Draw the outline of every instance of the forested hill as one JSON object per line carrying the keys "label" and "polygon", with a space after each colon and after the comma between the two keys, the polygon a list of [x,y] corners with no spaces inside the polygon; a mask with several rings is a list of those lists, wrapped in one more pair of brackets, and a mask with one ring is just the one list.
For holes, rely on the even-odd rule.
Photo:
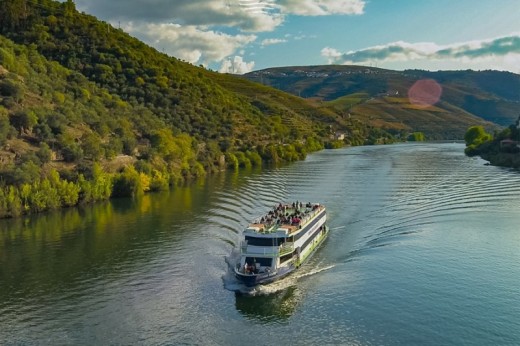
{"label": "forested hill", "polygon": [[[56,61],[66,68],[80,73],[106,90],[132,106],[144,106],[176,132],[186,133],[198,140],[216,144],[223,151],[248,149],[259,145],[282,141],[286,144],[301,138],[329,136],[329,131],[362,126],[338,117],[335,111],[320,108],[305,100],[249,83],[235,77],[222,75],[189,64],[163,54],[118,29],[89,15],[77,12],[72,1],[62,3],[49,0],[7,0],[0,10],[0,33],[18,44],[32,47],[49,60]],[[359,133],[364,134],[367,129],[360,129]]]}
{"label": "forested hill", "polygon": [[[405,125],[417,130],[423,130],[433,136],[443,136],[443,128],[460,138],[469,126],[476,125],[477,117],[481,119],[481,125],[487,126],[484,121],[492,122],[505,127],[517,119],[520,104],[520,75],[507,72],[493,71],[444,71],[432,72],[417,70],[396,71],[364,66],[326,65],[328,66],[300,66],[273,68],[252,72],[243,77],[303,97],[322,101],[337,111],[349,113],[356,118],[377,125],[389,128]],[[440,102],[429,108],[418,108],[408,102],[408,91],[415,82],[422,79],[432,79],[439,83],[442,88]]]}
{"label": "forested hill", "polygon": [[17,10],[11,9],[10,16],[4,8],[4,15],[11,20],[2,21],[2,34],[19,44],[32,45],[49,60],[56,61],[68,69],[79,72],[98,85],[132,105],[143,105],[159,117],[174,130],[187,133],[198,139],[210,139],[235,138],[241,133],[246,134],[254,128],[264,135],[269,134],[270,129],[256,129],[263,124],[270,125],[261,118],[261,113],[242,99],[213,82],[208,72],[161,53],[123,32],[91,16],[79,13],[75,10],[73,2],[60,3],[55,1],[14,1],[7,1],[18,4],[26,3],[24,7]]}
{"label": "forested hill", "polygon": [[72,1],[63,3],[47,0],[5,0],[0,7],[0,217],[13,216],[119,196],[136,195],[145,191],[165,189],[180,181],[229,167],[233,168],[260,165],[264,162],[277,162],[303,159],[307,152],[321,149],[336,131],[346,134],[345,143],[356,144],[384,142],[391,139],[390,135],[354,119],[346,119],[333,110],[320,107],[310,101],[233,76],[220,74],[168,57],[125,33],[91,16],[77,12]]}

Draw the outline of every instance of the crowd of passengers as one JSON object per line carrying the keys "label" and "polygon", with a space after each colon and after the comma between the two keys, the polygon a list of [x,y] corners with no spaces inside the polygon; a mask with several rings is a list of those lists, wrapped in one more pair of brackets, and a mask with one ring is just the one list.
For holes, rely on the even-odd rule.
{"label": "crowd of passengers", "polygon": [[260,223],[270,224],[274,223],[279,224],[289,224],[293,226],[300,226],[303,217],[311,210],[317,209],[320,205],[314,205],[309,202],[305,205],[305,210],[303,207],[303,203],[297,201],[292,203],[292,205],[282,205],[281,203],[272,210],[268,212],[268,214],[260,219]]}

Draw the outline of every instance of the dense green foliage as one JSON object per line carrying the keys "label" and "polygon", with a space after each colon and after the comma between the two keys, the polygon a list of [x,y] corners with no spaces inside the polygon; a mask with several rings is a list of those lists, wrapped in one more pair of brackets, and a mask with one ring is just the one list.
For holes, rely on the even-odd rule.
{"label": "dense green foliage", "polygon": [[467,131],[464,137],[466,144],[465,154],[469,155],[473,155],[478,154],[478,148],[483,144],[492,140],[492,136],[488,133],[485,130],[482,126],[471,126]]}
{"label": "dense green foliage", "polygon": [[323,149],[334,131],[345,132],[345,139],[332,145],[382,143],[392,136],[365,125],[358,121],[346,119],[329,109],[319,107],[300,98],[232,76],[217,74],[164,55],[117,29],[88,15],[77,12],[72,1],[62,3],[49,0],[5,0],[0,9],[0,166],[0,218],[104,200],[112,196],[140,196],[143,192],[164,190],[187,179],[197,178],[221,169],[260,166],[265,162],[276,163],[303,159],[310,152]]}
{"label": "dense green foliage", "polygon": [[[247,151],[259,144],[283,141],[287,144],[304,136],[286,122],[288,117],[307,118],[313,114],[307,134],[315,135],[324,127],[315,121],[324,120],[322,115],[315,116],[316,108],[308,105],[288,112],[282,100],[268,102],[267,106],[272,112],[266,112],[261,105],[250,101],[251,94],[240,95],[242,89],[232,88],[239,78],[221,75],[186,63],[161,53],[123,32],[91,16],[79,13],[74,8],[72,1],[61,3],[50,0],[40,0],[26,3],[25,18],[21,23],[12,23],[18,30],[13,30],[7,25],[0,32],[16,42],[25,45],[34,44],[36,49],[47,58],[83,75],[105,89],[112,95],[116,95],[130,107],[143,106],[177,134],[183,132],[202,142],[215,142],[216,146],[205,146],[225,152],[232,150]],[[248,89],[257,94],[266,90],[259,90],[259,86],[249,83]],[[211,162],[204,162],[205,167],[211,166]],[[227,83],[232,90],[220,84]],[[204,156],[214,158],[211,152]],[[58,101],[61,95],[54,96]],[[13,3],[20,0],[8,0]],[[276,118],[282,119],[282,125]]]}
{"label": "dense green foliage", "polygon": [[407,138],[407,141],[424,141],[425,139],[424,133],[420,132],[416,132],[409,134]]}
{"label": "dense green foliage", "polygon": [[81,174],[77,181],[73,182],[62,179],[56,170],[51,170],[45,178],[37,178],[30,182],[26,182],[17,186],[13,185],[0,187],[0,217],[11,217],[18,216],[24,213],[37,212],[65,207],[73,206],[82,203],[88,203],[96,201],[105,200],[110,197],[112,190],[112,177],[109,175],[100,171],[96,173],[92,180],[87,181]]}
{"label": "dense green foliage", "polygon": [[468,129],[464,137],[467,146],[477,146],[483,143],[484,142],[492,139],[491,135],[485,131],[485,129],[481,126],[473,126]]}
{"label": "dense green foliage", "polygon": [[500,132],[496,132],[493,136],[485,132],[484,128],[474,127],[469,128],[465,135],[466,147],[465,151],[466,155],[471,156],[478,155],[487,160],[493,165],[509,167],[520,169],[520,130],[518,125],[520,121],[520,117],[516,124],[508,127]]}

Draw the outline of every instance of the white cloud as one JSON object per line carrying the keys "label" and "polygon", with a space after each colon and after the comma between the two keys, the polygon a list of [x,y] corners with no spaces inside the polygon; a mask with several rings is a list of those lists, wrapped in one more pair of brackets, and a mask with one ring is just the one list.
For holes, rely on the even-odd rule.
{"label": "white cloud", "polygon": [[253,69],[255,64],[254,61],[248,62],[244,61],[241,56],[235,56],[232,58],[228,58],[223,61],[219,70],[219,72],[224,73],[240,74],[244,74],[249,72]]}
{"label": "white cloud", "polygon": [[466,42],[447,45],[438,45],[430,42],[416,43],[411,43],[400,41],[379,46],[375,46],[360,50],[343,53],[334,48],[326,47],[322,49],[321,54],[331,64],[381,64],[397,62],[435,62],[439,65],[464,62],[467,68],[475,68],[479,69],[483,66],[490,66],[494,69],[510,69],[505,67],[517,64],[516,70],[519,70],[520,54],[520,34],[512,34],[512,35],[486,40]]}
{"label": "white cloud", "polygon": [[[206,65],[221,62],[224,58],[240,54],[249,44],[258,38],[253,33],[262,32],[270,32],[281,26],[289,15],[310,16],[363,14],[365,0],[152,0],[74,0],[78,9],[115,24],[123,26],[126,31],[167,54],[198,64]],[[283,43],[283,39],[268,39],[261,42],[261,46]],[[293,39],[304,39],[303,34]]]}
{"label": "white cloud", "polygon": [[336,49],[328,47],[326,47],[321,50],[321,55],[326,58],[328,59],[328,63],[330,64],[337,63],[337,61],[341,58],[342,54]]}
{"label": "white cloud", "polygon": [[204,31],[195,26],[183,26],[176,24],[130,24],[124,29],[160,50],[164,50],[168,54],[190,62],[196,64],[200,63],[206,65],[212,62],[218,62],[231,55],[256,39],[256,35],[230,35],[210,30]]}
{"label": "white cloud", "polygon": [[172,22],[187,26],[221,26],[234,27],[246,32],[259,32],[272,31],[282,23],[284,18],[279,9],[272,0],[259,0],[253,2],[246,0],[155,0],[151,4],[148,0],[76,0],[77,8],[110,21],[161,23]]}
{"label": "white cloud", "polygon": [[504,66],[506,70],[513,71],[517,71],[515,72],[520,73],[520,54],[516,55],[506,55],[503,59],[503,66]]}
{"label": "white cloud", "polygon": [[291,38],[295,40],[312,39],[318,38],[317,37],[317,35],[313,34],[314,35],[310,35],[302,34],[301,32],[296,35],[290,34],[285,34],[284,37],[288,39]]}
{"label": "white cloud", "polygon": [[274,0],[237,0],[239,1],[239,5],[245,10],[254,13],[262,13],[275,12],[277,8],[277,7]]}
{"label": "white cloud", "polygon": [[193,25],[210,27],[215,26],[233,27],[246,32],[261,32],[272,31],[283,23],[286,15],[316,16],[331,15],[353,15],[363,14],[366,0],[225,0],[154,0],[152,4],[147,0],[76,0],[76,4],[79,9],[110,21],[162,23],[172,22],[187,26]]}
{"label": "white cloud", "polygon": [[281,9],[282,13],[292,14],[304,16],[318,16],[338,14],[341,15],[356,15],[363,14],[364,10],[365,2],[364,0],[279,0],[278,3]]}
{"label": "white cloud", "polygon": [[282,39],[272,38],[270,39],[266,39],[262,40],[261,45],[264,46],[279,44],[287,42],[287,40],[286,39]]}

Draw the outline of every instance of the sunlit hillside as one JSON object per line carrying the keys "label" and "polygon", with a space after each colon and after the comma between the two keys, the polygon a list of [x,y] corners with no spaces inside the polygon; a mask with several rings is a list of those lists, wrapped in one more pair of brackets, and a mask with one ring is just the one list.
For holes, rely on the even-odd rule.
{"label": "sunlit hillside", "polygon": [[[490,128],[494,125],[485,122],[491,122],[501,126],[507,126],[518,117],[520,76],[509,72],[487,71],[448,71],[430,72],[417,70],[395,71],[369,67],[355,66],[335,66],[321,66],[273,68],[250,73],[244,76],[249,79],[296,95],[315,100],[319,100],[330,106],[336,111],[343,112],[373,125],[388,128],[403,128],[424,131],[432,138],[462,138],[465,130],[471,125],[480,124]],[[429,107],[418,107],[408,101],[408,91],[419,80],[434,80],[441,86],[442,92],[439,102]]]}

